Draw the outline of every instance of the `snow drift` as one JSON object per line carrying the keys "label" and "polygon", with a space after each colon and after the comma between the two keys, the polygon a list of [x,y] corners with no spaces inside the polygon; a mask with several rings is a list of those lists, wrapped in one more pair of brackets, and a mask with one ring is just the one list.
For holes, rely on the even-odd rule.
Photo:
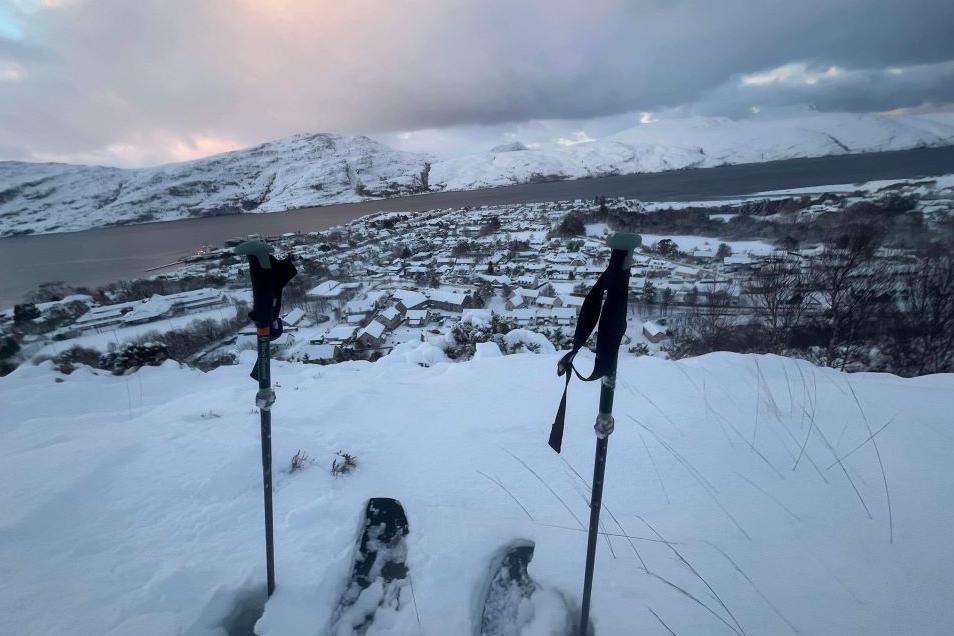
{"label": "snow drift", "polygon": [[274,211],[442,190],[464,190],[545,180],[561,180],[840,154],[954,144],[954,114],[906,116],[806,113],[797,116],[773,117],[767,115],[749,120],[699,117],[654,121],[593,141],[566,146],[553,144],[531,149],[519,142],[497,146],[487,153],[442,159],[395,150],[368,138],[323,134],[297,135],[251,148],[185,163],[135,170],[88,166],[0,162],[0,235],[78,230],[105,225],[181,219],[192,216]]}
{"label": "snow drift", "polygon": [[[781,357],[714,354],[679,362],[623,357],[616,396],[617,431],[611,436],[592,618],[599,634],[667,633],[692,634],[951,634],[954,628],[951,526],[954,376],[906,379],[876,374],[847,375]],[[358,520],[369,496],[392,496],[402,501],[410,519],[409,564],[415,602],[369,633],[470,634],[491,558],[516,538],[537,543],[529,574],[542,586],[526,615],[525,635],[558,625],[578,603],[585,552],[587,505],[598,383],[571,386],[564,455],[555,455],[545,443],[562,386],[554,371],[559,356],[523,354],[422,367],[415,360],[318,366],[276,362],[272,369],[278,393],[274,422],[277,588],[256,628],[260,635],[322,634],[350,571]],[[61,377],[47,363],[0,378],[0,480],[0,632],[14,634],[215,634],[242,621],[254,622],[265,589],[259,427],[247,366],[222,368],[206,374],[168,364],[120,377],[83,370]],[[328,471],[338,449],[358,456],[358,470],[336,479]],[[291,474],[287,463],[300,448],[316,461]]]}

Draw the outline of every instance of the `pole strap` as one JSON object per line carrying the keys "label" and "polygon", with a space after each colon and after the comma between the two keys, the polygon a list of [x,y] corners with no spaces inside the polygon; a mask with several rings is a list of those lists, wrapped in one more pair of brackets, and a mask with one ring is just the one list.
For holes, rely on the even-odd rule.
{"label": "pole strap", "polygon": [[[264,256],[249,253],[248,258],[253,294],[253,306],[248,317],[255,323],[257,336],[267,336],[271,342],[283,335],[283,324],[281,318],[281,304],[283,288],[298,273],[289,255],[284,259],[277,259],[271,254],[267,254],[269,267],[263,267],[261,261]],[[259,381],[259,362],[257,360],[250,375],[254,380]]]}
{"label": "pole strap", "polygon": [[[574,373],[581,381],[591,381],[615,374],[619,348],[627,325],[626,312],[629,275],[627,261],[629,250],[614,249],[607,267],[585,297],[575,329],[573,348],[560,359],[557,369],[558,376],[565,377],[565,386],[551,430],[548,444],[557,453],[561,452],[564,431],[568,388]],[[576,356],[597,327],[596,356],[593,371],[587,376],[582,375],[575,367],[573,363]]]}

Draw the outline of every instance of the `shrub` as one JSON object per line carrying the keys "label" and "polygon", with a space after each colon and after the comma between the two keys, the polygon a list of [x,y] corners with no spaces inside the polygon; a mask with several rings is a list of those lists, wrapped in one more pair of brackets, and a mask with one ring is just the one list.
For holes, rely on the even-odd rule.
{"label": "shrub", "polygon": [[114,375],[121,375],[130,370],[138,369],[143,366],[157,366],[169,358],[169,353],[165,344],[157,342],[147,342],[143,343],[129,343],[122,346],[116,351],[103,355],[99,361],[100,368],[111,371]]}
{"label": "shrub", "polygon": [[311,463],[311,459],[304,450],[299,449],[292,458],[290,464],[289,473],[294,473],[304,469],[308,463]]}
{"label": "shrub", "polygon": [[331,468],[331,473],[335,478],[351,472],[357,468],[357,457],[349,453],[341,451],[336,452],[338,458],[333,461]]}
{"label": "shrub", "polygon": [[629,347],[628,352],[637,356],[642,356],[649,355],[650,352],[648,346],[644,343],[641,342]]}
{"label": "shrub", "polygon": [[79,346],[75,346],[62,352],[53,358],[53,362],[57,370],[64,374],[69,374],[73,372],[77,365],[83,364],[95,368],[99,367],[101,355],[99,351],[94,349]]}

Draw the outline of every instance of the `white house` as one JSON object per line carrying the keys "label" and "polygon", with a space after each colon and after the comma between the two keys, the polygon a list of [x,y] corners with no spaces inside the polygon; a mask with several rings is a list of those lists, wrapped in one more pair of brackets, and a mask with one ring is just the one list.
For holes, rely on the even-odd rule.
{"label": "white house", "polygon": [[305,311],[297,306],[285,314],[281,319],[286,327],[298,327],[302,323],[305,318]]}
{"label": "white house", "polygon": [[429,319],[430,313],[428,309],[408,309],[406,315],[408,325],[414,327],[423,327]]}
{"label": "white house", "polygon": [[387,329],[385,325],[376,320],[372,320],[357,336],[357,342],[362,346],[366,348],[376,348],[383,345]]}
{"label": "white house", "polygon": [[567,326],[575,323],[577,316],[577,310],[571,307],[557,307],[549,310],[549,316],[554,323],[561,326]]}
{"label": "white house", "polygon": [[331,344],[346,344],[351,342],[359,328],[352,325],[338,325],[327,332],[324,336],[324,343]]}
{"label": "white house", "polygon": [[656,321],[647,321],[644,322],[642,331],[644,336],[653,343],[657,343],[669,337],[669,331],[666,325]]}
{"label": "white house", "polygon": [[396,328],[401,322],[403,318],[403,314],[395,307],[391,306],[380,312],[375,318],[375,320],[380,322],[390,329]]}
{"label": "white house", "polygon": [[507,298],[505,305],[507,310],[511,310],[523,307],[525,306],[526,302],[525,298],[521,295],[515,292],[508,300]]}
{"label": "white house", "polygon": [[393,292],[392,296],[397,302],[398,309],[406,312],[413,309],[419,309],[425,306],[428,302],[428,298],[423,294],[417,291],[398,289]]}
{"label": "white house", "polygon": [[345,290],[337,280],[329,280],[321,283],[317,286],[305,293],[307,296],[322,298],[338,298]]}

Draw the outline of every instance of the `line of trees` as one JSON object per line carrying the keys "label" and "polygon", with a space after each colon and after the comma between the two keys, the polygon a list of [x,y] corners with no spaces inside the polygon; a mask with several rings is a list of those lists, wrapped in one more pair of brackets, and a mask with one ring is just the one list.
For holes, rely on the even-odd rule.
{"label": "line of trees", "polygon": [[732,296],[727,289],[707,290],[708,301],[675,321],[672,354],[678,357],[720,350],[747,352],[767,352],[798,356],[843,370],[884,370],[907,376],[954,371],[954,259],[949,248],[936,244],[907,259],[880,252],[881,236],[872,226],[860,225],[824,243],[824,249],[815,257],[781,256],[764,262],[741,287],[741,301],[747,312],[731,311]]}

